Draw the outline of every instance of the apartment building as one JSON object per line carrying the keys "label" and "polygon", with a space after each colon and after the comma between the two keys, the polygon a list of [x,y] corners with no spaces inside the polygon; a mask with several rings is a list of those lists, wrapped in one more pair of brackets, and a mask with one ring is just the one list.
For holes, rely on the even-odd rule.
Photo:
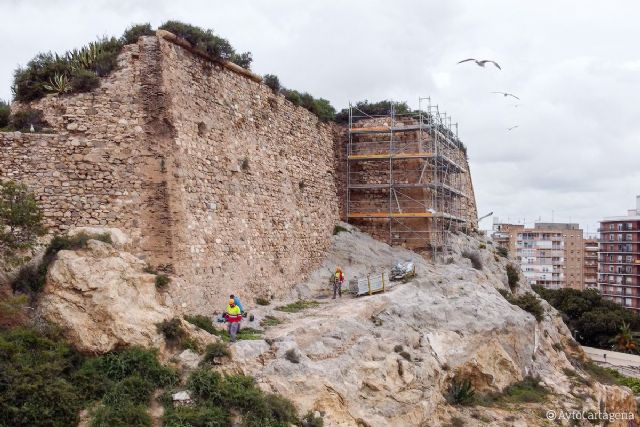
{"label": "apartment building", "polygon": [[527,228],[523,225],[507,224],[494,224],[494,230],[492,237],[497,245],[507,247],[520,263],[523,274],[528,283],[532,285],[542,285],[548,288],[556,289],[566,287],[580,289],[584,288],[583,275],[584,249],[582,229],[576,223],[535,223],[534,228]]}
{"label": "apartment building", "polygon": [[583,242],[583,275],[584,289],[599,289],[598,284],[598,259],[599,243],[597,238],[585,238]]}
{"label": "apartment building", "polygon": [[640,310],[640,196],[636,197],[636,209],[629,210],[626,216],[606,217],[600,221],[600,248],[598,260],[598,284],[600,291],[604,297],[634,310]]}

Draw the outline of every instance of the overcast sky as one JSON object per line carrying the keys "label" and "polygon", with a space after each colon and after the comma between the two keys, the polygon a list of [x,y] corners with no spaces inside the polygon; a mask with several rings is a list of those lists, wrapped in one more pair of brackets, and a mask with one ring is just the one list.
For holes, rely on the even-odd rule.
{"label": "overcast sky", "polygon": [[[13,70],[40,51],[64,52],[103,35],[120,35],[130,23],[150,22],[154,27],[171,18],[209,28],[230,41],[238,51],[252,51],[254,72],[278,74],[283,85],[329,99],[338,110],[350,101],[395,99],[417,107],[418,98],[428,96],[459,123],[460,137],[467,144],[480,216],[492,211],[501,219],[531,223],[536,220],[573,221],[593,232],[602,216],[622,215],[635,205],[635,195],[640,193],[640,118],[637,111],[640,100],[640,1],[487,0],[387,1],[280,0],[256,1],[173,0],[110,1],[0,0],[2,53],[0,68],[0,98],[9,99]],[[470,57],[496,59],[503,69],[480,68],[470,63],[456,65],[457,61]],[[509,91],[521,97],[521,102],[505,98],[490,91]],[[482,221],[481,228],[491,228],[491,219]],[[509,133],[506,128],[519,125]]]}

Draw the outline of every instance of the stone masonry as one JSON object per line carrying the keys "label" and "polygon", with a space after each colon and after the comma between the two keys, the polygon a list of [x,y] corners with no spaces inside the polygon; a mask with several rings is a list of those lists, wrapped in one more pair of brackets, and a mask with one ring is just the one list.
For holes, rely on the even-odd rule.
{"label": "stone masonry", "polygon": [[56,233],[75,226],[98,225],[121,228],[132,236],[137,253],[151,264],[168,266],[180,279],[170,288],[174,303],[185,311],[207,313],[223,307],[230,292],[250,300],[258,296],[268,297],[286,292],[319,264],[328,245],[338,215],[334,162],[335,129],[301,107],[296,107],[264,85],[225,68],[160,37],[143,37],[135,44],[126,46],[119,58],[119,69],[103,80],[100,88],[88,93],[69,96],[48,96],[30,106],[41,110],[54,132],[47,134],[0,133],[0,178],[24,182],[37,193],[49,228]]}

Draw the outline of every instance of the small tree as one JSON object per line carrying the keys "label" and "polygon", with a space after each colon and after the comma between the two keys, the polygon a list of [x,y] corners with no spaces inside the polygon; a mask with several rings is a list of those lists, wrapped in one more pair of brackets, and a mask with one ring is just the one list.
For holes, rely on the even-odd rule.
{"label": "small tree", "polygon": [[45,231],[42,225],[43,214],[34,196],[24,184],[20,184],[12,181],[0,182],[0,251],[4,253],[11,250],[29,248],[35,243],[37,237],[43,235]]}
{"label": "small tree", "polygon": [[629,324],[622,320],[622,324],[619,329],[619,333],[613,338],[614,346],[615,350],[618,351],[628,353],[635,353],[637,350],[637,343],[634,338]]}

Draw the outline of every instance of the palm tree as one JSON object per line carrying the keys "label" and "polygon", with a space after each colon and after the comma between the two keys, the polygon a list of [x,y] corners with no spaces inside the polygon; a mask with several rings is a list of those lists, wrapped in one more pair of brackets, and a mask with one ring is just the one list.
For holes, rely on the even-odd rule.
{"label": "palm tree", "polygon": [[634,338],[631,330],[629,324],[623,321],[618,333],[613,339],[614,344],[614,348],[618,351],[628,353],[635,353],[637,349],[637,343]]}

